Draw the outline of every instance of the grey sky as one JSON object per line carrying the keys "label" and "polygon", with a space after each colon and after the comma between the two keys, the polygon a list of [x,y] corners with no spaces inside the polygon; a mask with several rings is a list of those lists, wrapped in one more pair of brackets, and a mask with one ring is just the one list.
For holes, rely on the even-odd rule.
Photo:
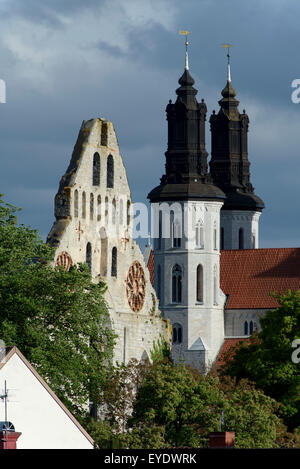
{"label": "grey sky", "polygon": [[[5,200],[23,208],[21,221],[39,230],[41,235],[45,239],[54,219],[53,202],[60,178],[67,168],[82,120],[97,117],[103,117],[114,122],[134,201],[144,202],[149,191],[157,184],[163,172],[167,138],[165,108],[170,98],[174,99],[178,81],[184,66],[184,39],[177,34],[180,29],[190,30],[190,70],[198,90],[198,99],[204,98],[208,107],[208,118],[213,109],[218,109],[218,101],[226,80],[226,55],[221,43],[232,42],[232,82],[240,102],[240,111],[245,108],[250,118],[249,141],[252,181],[258,194],[267,204],[260,221],[261,247],[299,246],[300,222],[299,174],[300,170],[300,106],[291,102],[291,80],[300,77],[298,44],[300,29],[300,4],[298,0],[188,0],[184,2],[177,0],[47,0],[0,0],[0,77],[7,83],[7,104],[0,104],[1,122],[1,154],[0,192],[4,193]],[[207,149],[210,150],[210,132],[207,124]]]}

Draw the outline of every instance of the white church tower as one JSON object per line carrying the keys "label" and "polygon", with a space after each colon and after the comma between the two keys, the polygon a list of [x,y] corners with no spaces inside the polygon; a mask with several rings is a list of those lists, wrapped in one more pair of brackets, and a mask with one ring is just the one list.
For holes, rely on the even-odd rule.
{"label": "white church tower", "polygon": [[196,99],[197,90],[193,87],[194,81],[189,72],[186,54],[186,64],[184,72],[179,81],[180,86],[177,90],[177,99],[175,103],[170,101],[166,109],[168,124],[168,148],[166,154],[166,170],[159,186],[153,189],[148,196],[151,202],[152,214],[152,236],[154,240],[154,283],[163,316],[171,321],[173,328],[173,340],[172,355],[177,362],[181,360],[205,372],[214,361],[224,340],[224,308],[225,296],[220,288],[220,213],[225,197],[223,191],[213,184],[207,171],[207,152],[205,146],[205,124],[207,109],[203,99],[199,104]]}
{"label": "white church tower", "polygon": [[214,111],[210,118],[212,145],[211,144],[212,157],[210,163],[210,169],[213,183],[223,190],[226,195],[226,199],[221,211],[221,224],[220,241],[221,249],[259,249],[259,219],[265,203],[254,193],[254,189],[250,181],[250,163],[248,159],[248,133],[249,119],[244,109],[241,115],[238,109],[239,101],[235,99],[236,93],[231,84],[230,57],[228,52],[228,72],[226,85],[222,92],[222,98],[219,102],[220,108],[218,115]]}

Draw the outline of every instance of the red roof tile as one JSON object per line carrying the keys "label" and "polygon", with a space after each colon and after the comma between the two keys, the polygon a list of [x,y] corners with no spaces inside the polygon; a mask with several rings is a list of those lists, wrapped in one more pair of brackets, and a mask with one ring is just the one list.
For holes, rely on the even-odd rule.
{"label": "red roof tile", "polygon": [[[220,268],[220,284],[222,291],[229,297],[225,309],[270,309],[277,308],[278,304],[276,300],[270,296],[270,292],[283,293],[289,290],[295,291],[300,289],[300,248],[270,248],[266,249],[236,250],[227,250],[221,251]],[[148,265],[152,286],[153,284],[153,249],[149,258]]]}
{"label": "red roof tile", "polygon": [[229,360],[233,358],[235,351],[238,347],[238,343],[239,344],[243,342],[249,345],[250,338],[248,337],[244,338],[238,337],[240,338],[225,338],[224,342],[220,350],[214,365],[213,370],[218,371],[220,367],[222,367]]}
{"label": "red roof tile", "polygon": [[273,248],[271,249],[235,250],[221,251],[220,274],[220,284],[222,290],[228,297],[226,309],[271,309],[278,306],[277,301],[269,295],[272,292],[281,293],[285,292],[289,289],[293,291],[300,289],[300,248]]}

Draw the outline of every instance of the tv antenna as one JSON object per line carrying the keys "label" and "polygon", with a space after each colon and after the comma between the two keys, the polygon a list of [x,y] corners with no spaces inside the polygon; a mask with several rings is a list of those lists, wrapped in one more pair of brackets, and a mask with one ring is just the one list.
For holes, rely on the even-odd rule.
{"label": "tv antenna", "polygon": [[179,35],[184,35],[185,37],[185,69],[188,70],[189,70],[188,57],[188,46],[189,44],[188,39],[189,31],[185,30],[180,30],[179,33]]}
{"label": "tv antenna", "polygon": [[4,386],[4,393],[2,394],[0,394],[0,400],[1,398],[4,402],[5,410],[5,422],[7,422],[7,407],[8,393],[6,380],[5,379]]}

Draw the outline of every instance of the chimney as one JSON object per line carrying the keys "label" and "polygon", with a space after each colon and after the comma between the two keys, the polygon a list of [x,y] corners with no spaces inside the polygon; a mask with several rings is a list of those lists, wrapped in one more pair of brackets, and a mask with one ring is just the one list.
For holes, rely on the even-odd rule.
{"label": "chimney", "polygon": [[210,433],[209,438],[209,448],[217,449],[221,449],[221,448],[225,449],[234,448],[235,438],[235,432],[225,431],[223,432],[219,431],[221,432],[216,432]]}
{"label": "chimney", "polygon": [[0,450],[3,449],[17,449],[17,441],[20,436],[23,433],[17,432],[15,432],[15,430],[14,425],[10,422],[6,421],[2,421],[1,423],[0,421]]}

